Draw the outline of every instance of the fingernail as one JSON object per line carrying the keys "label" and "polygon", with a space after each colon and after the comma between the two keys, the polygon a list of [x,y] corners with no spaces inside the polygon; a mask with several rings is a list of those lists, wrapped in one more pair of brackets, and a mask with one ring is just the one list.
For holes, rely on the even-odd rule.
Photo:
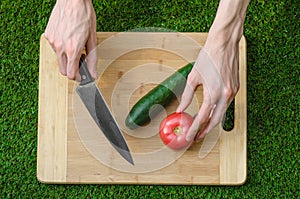
{"label": "fingernail", "polygon": [[202,134],[201,134],[197,134],[197,137],[196,135],[195,140],[199,140],[204,137],[203,136]]}
{"label": "fingernail", "polygon": [[92,77],[93,76],[94,79],[98,79],[98,72],[97,71],[93,71],[92,75],[93,73]]}
{"label": "fingernail", "polygon": [[187,137],[186,138],[187,143],[188,142],[192,140],[190,136],[189,136]]}
{"label": "fingernail", "polygon": [[[190,134],[186,136],[186,141],[188,141],[188,142],[194,139],[194,137],[196,133],[194,132],[192,133],[190,133]],[[191,135],[192,135],[192,136],[191,137]]]}

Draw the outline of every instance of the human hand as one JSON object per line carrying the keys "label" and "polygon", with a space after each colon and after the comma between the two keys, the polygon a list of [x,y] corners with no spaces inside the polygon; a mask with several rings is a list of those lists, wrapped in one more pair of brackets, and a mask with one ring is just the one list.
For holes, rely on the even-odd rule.
{"label": "human hand", "polygon": [[96,30],[96,15],[91,0],[74,0],[70,1],[62,0],[58,0],[52,12],[47,25],[44,36],[48,41],[57,55],[60,73],[66,76],[70,79],[74,80],[78,74],[79,60],[84,49],[86,50],[86,61],[90,72],[93,78],[97,79],[97,58],[96,47],[97,43]]}
{"label": "human hand", "polygon": [[201,50],[193,68],[188,77],[186,86],[184,90],[180,104],[177,108],[176,112],[181,112],[185,110],[191,102],[195,90],[199,85],[203,85],[203,102],[197,115],[195,116],[194,121],[189,130],[187,136],[187,140],[195,139],[197,140],[204,137],[206,133],[220,123],[228,107],[238,91],[239,87],[238,45],[243,33],[243,25],[249,0],[238,1],[232,0],[220,0],[216,16],[209,32],[204,48]]}
{"label": "human hand", "polygon": [[187,135],[187,140],[195,139],[197,140],[202,138],[219,123],[220,123],[228,107],[238,91],[239,87],[238,55],[238,42],[232,44],[229,42],[221,46],[218,46],[218,42],[207,42],[203,49],[200,52],[192,70],[187,79],[187,83],[182,96],[181,101],[176,111],[177,112],[183,112],[188,107],[192,100],[194,92],[199,85],[203,85],[203,102],[199,111],[195,117],[193,123],[190,128]]}

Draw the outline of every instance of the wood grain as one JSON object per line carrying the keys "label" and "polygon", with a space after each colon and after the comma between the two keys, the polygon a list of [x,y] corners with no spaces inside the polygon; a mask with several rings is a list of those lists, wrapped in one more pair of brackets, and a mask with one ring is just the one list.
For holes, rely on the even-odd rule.
{"label": "wood grain", "polygon": [[245,182],[247,173],[246,169],[247,161],[247,122],[247,100],[246,71],[247,71],[246,64],[246,41],[244,36],[240,42],[239,49],[240,54],[239,58],[240,68],[240,89],[235,98],[234,127],[229,133],[225,131],[221,134],[220,141],[220,184],[231,184],[233,181],[236,184],[242,184]]}
{"label": "wood grain", "polygon": [[[246,43],[244,37],[240,43],[240,90],[235,99],[235,126],[231,132],[226,132],[219,126],[214,129],[212,133],[221,132],[220,138],[205,158],[199,158],[198,154],[201,147],[209,144],[207,140],[202,140],[184,151],[174,152],[167,149],[162,143],[158,135],[158,126],[162,118],[167,114],[175,111],[178,104],[176,100],[169,106],[147,126],[131,132],[122,124],[127,112],[137,100],[170,74],[192,60],[196,58],[206,39],[207,33],[154,33],[136,32],[132,33],[100,32],[97,34],[98,44],[98,71],[100,75],[96,81],[99,88],[121,128],[130,148],[136,165],[132,166],[126,163],[114,150],[105,139],[84,108],[75,91],[76,82],[68,80],[59,74],[57,65],[56,56],[45,39],[41,36],[39,95],[39,119],[37,177],[43,183],[82,183],[117,184],[179,184],[238,185],[244,183],[246,176],[246,133],[247,118],[246,107]],[[202,88],[198,87],[193,104],[187,111],[192,114],[197,112],[202,102]]]}
{"label": "wood grain", "polygon": [[53,52],[47,42],[42,35],[41,39],[40,52],[41,55],[39,73],[39,101],[38,124],[38,136],[37,167],[37,176],[40,182],[48,182],[61,183],[66,182],[67,142],[67,127],[68,99],[67,90],[68,92],[68,86],[66,78],[61,76],[58,72],[56,55]]}

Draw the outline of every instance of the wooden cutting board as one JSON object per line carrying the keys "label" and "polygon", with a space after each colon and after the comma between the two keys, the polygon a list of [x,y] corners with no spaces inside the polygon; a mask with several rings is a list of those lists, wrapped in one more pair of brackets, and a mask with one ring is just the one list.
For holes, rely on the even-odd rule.
{"label": "wooden cutting board", "polygon": [[[124,120],[129,110],[138,99],[176,70],[182,67],[187,63],[195,60],[207,37],[207,33],[143,32],[127,32],[123,33],[109,32],[97,32],[98,46],[97,50],[98,58],[97,68],[100,76],[96,81],[100,89],[122,131],[131,151],[135,165],[130,165],[113,149],[97,127],[79,99],[75,89],[78,84],[74,81],[70,81],[59,73],[56,55],[42,35],[40,42],[39,103],[37,175],[39,181],[46,183],[88,183],[111,184],[176,184],[239,185],[244,183],[246,179],[246,163],[247,159],[246,146],[247,129],[246,92],[246,42],[244,36],[239,44],[240,84],[240,89],[235,98],[234,127],[230,132],[224,131],[220,125],[213,129],[204,139],[181,151],[172,151],[162,144],[158,134],[158,126],[160,122],[166,115],[175,111],[178,104],[177,99],[172,103],[146,126],[135,130],[128,130],[124,124]],[[186,110],[191,114],[197,113],[202,102],[202,88],[199,87],[190,107]]]}

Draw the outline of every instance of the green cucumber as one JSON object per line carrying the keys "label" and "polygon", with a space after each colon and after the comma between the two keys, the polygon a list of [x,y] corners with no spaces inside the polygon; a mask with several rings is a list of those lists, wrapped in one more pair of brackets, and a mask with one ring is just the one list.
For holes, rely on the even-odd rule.
{"label": "green cucumber", "polygon": [[181,68],[174,73],[166,79],[160,84],[151,90],[138,101],[132,108],[126,118],[125,123],[128,128],[133,129],[138,128],[136,127],[147,125],[151,120],[151,118],[155,117],[162,110],[162,107],[165,107],[173,100],[180,97],[185,87],[186,81],[188,75],[192,69],[194,62],[192,62]]}

